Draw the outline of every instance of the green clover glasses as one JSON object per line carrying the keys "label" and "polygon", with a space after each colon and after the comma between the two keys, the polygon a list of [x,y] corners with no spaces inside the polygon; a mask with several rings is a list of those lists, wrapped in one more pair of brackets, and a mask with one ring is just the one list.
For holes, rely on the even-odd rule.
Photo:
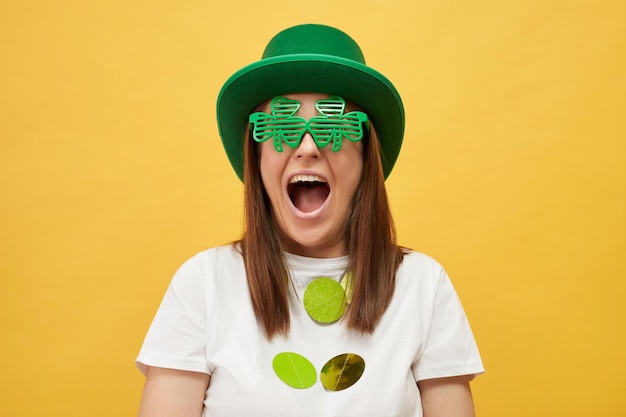
{"label": "green clover glasses", "polygon": [[336,96],[316,101],[315,106],[320,115],[307,120],[299,116],[295,116],[301,105],[299,101],[279,96],[272,99],[270,104],[271,114],[260,112],[252,113],[249,117],[252,136],[255,141],[260,143],[272,139],[275,150],[279,152],[283,151],[283,142],[291,148],[297,148],[306,132],[310,133],[316,144],[320,148],[326,147],[332,140],[332,151],[336,152],[340,150],[344,139],[356,142],[363,140],[364,128],[369,132],[368,116],[360,111],[352,111],[344,114],[345,106],[345,99]]}

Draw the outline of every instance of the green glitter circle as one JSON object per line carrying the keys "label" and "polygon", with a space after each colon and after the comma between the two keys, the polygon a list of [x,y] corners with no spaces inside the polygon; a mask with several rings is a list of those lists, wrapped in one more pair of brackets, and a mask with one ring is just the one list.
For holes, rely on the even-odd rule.
{"label": "green glitter circle", "polygon": [[316,371],[314,365],[306,358],[296,353],[290,352],[283,352],[278,354],[274,357],[272,365],[275,373],[284,383],[291,387],[299,389],[304,389],[309,388],[314,385],[317,379]]}
{"label": "green glitter circle", "polygon": [[303,299],[304,307],[311,318],[320,323],[331,323],[337,321],[345,312],[347,302],[346,298],[346,294],[342,286],[332,278],[322,277],[311,282],[307,287],[304,293]]}

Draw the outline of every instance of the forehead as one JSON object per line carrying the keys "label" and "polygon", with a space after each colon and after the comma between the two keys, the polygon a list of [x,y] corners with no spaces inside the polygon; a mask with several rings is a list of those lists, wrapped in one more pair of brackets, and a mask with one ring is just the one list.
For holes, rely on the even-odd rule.
{"label": "forehead", "polygon": [[292,94],[284,94],[283,96],[290,99],[300,101],[303,105],[306,103],[314,103],[322,99],[326,99],[332,96],[327,94],[315,93],[294,93]]}

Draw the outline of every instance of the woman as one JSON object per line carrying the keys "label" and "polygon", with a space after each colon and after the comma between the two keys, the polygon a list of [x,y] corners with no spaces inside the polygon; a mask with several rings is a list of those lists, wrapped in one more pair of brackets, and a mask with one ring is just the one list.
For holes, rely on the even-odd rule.
{"label": "woman", "polygon": [[147,377],[140,409],[141,417],[166,416],[373,416],[474,416],[469,381],[484,369],[462,307],[444,270],[430,257],[397,247],[384,185],[400,150],[404,126],[403,104],[395,88],[384,76],[366,65],[359,47],[347,34],[323,25],[300,25],[281,32],[270,41],[261,60],[238,71],[225,84],[218,98],[217,115],[222,141],[231,164],[245,185],[245,230],[242,240],[232,245],[210,249],[191,258],[177,272],[150,329],[136,363]]}

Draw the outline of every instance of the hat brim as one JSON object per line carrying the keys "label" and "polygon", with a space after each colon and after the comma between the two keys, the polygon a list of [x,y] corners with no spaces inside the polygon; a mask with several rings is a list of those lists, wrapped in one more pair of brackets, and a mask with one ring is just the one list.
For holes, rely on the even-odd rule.
{"label": "hat brim", "polygon": [[243,180],[243,148],[244,132],[250,112],[262,102],[282,94],[312,92],[341,96],[363,108],[376,128],[381,143],[383,172],[386,179],[389,175],[398,157],[402,142],[404,130],[404,108],[398,92],[388,79],[372,68],[352,60],[327,55],[313,54],[298,54],[263,59],[247,66],[237,72],[227,80],[219,94],[217,104],[217,118],[220,135],[229,160],[239,178]]}

